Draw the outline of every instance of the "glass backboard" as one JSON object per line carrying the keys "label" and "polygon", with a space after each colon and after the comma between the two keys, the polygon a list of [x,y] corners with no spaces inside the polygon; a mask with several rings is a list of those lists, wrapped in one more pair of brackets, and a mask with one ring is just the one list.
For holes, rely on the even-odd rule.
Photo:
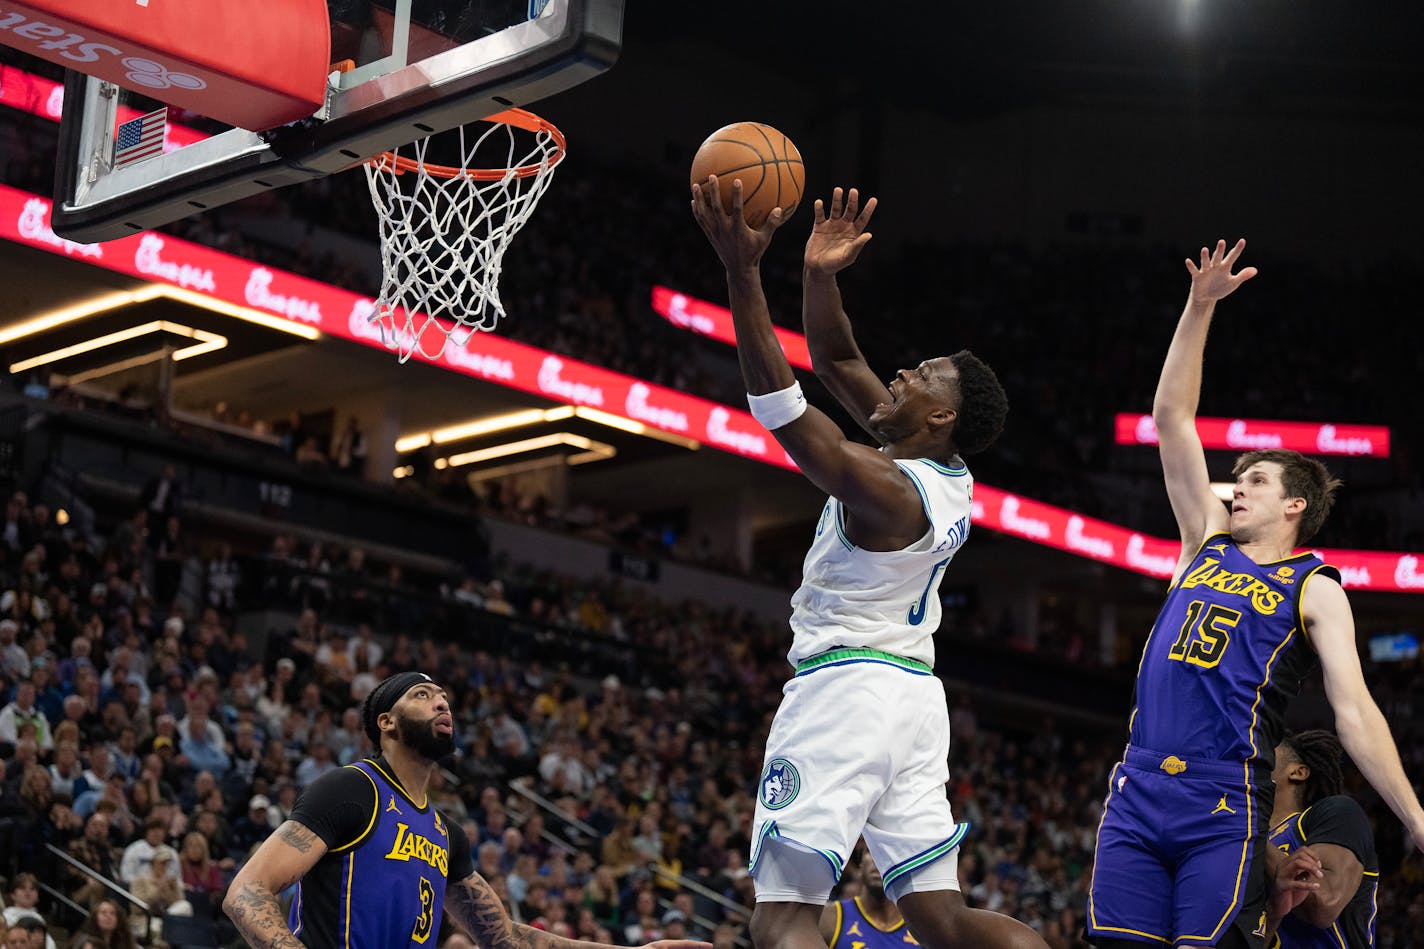
{"label": "glass backboard", "polygon": [[331,174],[385,151],[516,106],[529,105],[591,78],[612,66],[620,49],[624,0],[329,0],[332,65],[324,106],[309,118],[262,132],[237,129],[176,108],[168,109],[164,148],[136,160],[117,141],[125,133],[131,143],[137,125],[123,126],[162,107],[161,92],[150,88],[145,95],[72,71],[66,81],[53,221],[55,232],[74,241],[95,242],[122,237],[270,189]]}

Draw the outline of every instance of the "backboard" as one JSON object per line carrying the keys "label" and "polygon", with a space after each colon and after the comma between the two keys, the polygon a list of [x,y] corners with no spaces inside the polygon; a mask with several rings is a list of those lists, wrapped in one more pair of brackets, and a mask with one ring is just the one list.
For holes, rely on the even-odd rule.
{"label": "backboard", "polygon": [[[551,96],[601,73],[614,63],[620,49],[624,0],[326,0],[330,16],[332,72],[328,78],[324,106],[309,118],[257,133],[222,124],[170,107],[163,154],[115,163],[116,143],[122,123],[162,108],[162,89],[146,88],[146,96],[71,70],[65,85],[53,219],[55,233],[82,243],[115,239],[271,189],[334,173],[392,148]],[[261,17],[261,4],[251,4],[254,18]]]}

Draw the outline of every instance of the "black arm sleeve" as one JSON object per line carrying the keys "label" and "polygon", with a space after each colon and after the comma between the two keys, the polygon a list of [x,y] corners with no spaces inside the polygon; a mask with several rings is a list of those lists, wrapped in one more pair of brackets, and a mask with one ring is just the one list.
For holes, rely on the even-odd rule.
{"label": "black arm sleeve", "polygon": [[356,841],[371,825],[378,802],[376,789],[370,778],[356,768],[342,767],[332,770],[309,785],[295,804],[290,819],[312,830],[331,850],[347,846]]}
{"label": "black arm sleeve", "polygon": [[463,881],[475,872],[470,842],[463,828],[449,818],[448,814],[441,812],[440,816],[449,833],[449,857],[447,881]]}
{"label": "black arm sleeve", "polygon": [[1352,797],[1337,795],[1323,799],[1310,808],[1301,822],[1307,844],[1334,844],[1351,850],[1359,860],[1365,871],[1378,871],[1372,830],[1367,817],[1360,805]]}

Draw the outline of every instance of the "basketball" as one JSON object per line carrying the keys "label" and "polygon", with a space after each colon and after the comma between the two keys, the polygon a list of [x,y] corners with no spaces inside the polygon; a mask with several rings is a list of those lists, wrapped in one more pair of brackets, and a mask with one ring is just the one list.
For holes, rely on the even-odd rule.
{"label": "basketball", "polygon": [[732,206],[732,180],[740,179],[743,186],[743,216],[749,226],[759,228],[774,208],[781,207],[785,218],[793,213],[802,196],[804,185],[804,167],[799,150],[783,133],[765,124],[754,122],[737,122],[717,130],[702,143],[694,157],[691,169],[691,183],[705,185],[710,176],[718,176],[723,207],[730,213]]}

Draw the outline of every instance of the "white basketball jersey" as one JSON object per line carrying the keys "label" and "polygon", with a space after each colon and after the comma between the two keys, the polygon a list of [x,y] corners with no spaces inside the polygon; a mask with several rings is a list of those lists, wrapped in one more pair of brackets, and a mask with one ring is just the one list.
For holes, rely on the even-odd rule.
{"label": "white basketball jersey", "polygon": [[793,665],[837,647],[873,648],[934,665],[933,637],[941,618],[941,603],[937,592],[946,567],[969,534],[973,480],[966,466],[950,467],[925,459],[895,461],[916,486],[931,524],[923,537],[901,551],[871,552],[854,546],[845,534],[845,510],[838,498],[829,498],[819,521],[814,540],[805,558],[802,584],[792,598],[793,645],[788,657]]}

